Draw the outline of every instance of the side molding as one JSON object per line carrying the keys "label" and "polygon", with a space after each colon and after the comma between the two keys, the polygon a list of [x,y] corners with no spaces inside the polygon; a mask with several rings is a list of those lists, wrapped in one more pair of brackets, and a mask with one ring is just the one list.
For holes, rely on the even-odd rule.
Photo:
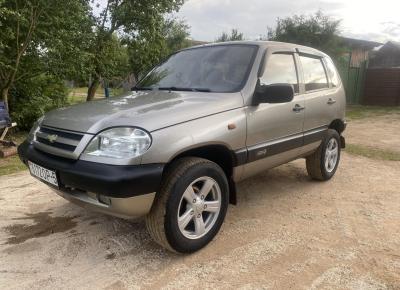
{"label": "side molding", "polygon": [[236,166],[239,166],[278,154],[291,150],[322,140],[328,129],[328,126],[325,126],[309,130],[303,133],[297,134],[267,142],[254,145],[234,151],[237,162]]}

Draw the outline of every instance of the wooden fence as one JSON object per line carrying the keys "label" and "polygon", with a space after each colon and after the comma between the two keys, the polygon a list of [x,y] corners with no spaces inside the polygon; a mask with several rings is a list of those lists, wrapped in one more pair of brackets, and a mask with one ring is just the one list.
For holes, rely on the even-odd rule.
{"label": "wooden fence", "polygon": [[370,68],[366,70],[366,73],[364,91],[362,101],[363,104],[368,105],[395,106],[400,106],[400,68]]}

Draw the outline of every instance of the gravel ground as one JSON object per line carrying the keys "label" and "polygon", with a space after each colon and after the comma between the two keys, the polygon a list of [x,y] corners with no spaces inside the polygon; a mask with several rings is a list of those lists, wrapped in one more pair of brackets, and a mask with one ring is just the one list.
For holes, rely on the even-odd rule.
{"label": "gravel ground", "polygon": [[[294,289],[400,289],[400,162],[380,161],[350,155],[343,153],[340,167],[336,175],[331,181],[323,183],[311,181],[306,174],[304,160],[298,160],[269,171],[239,184],[238,206],[230,207],[222,230],[209,246],[197,253],[188,256],[172,254],[158,247],[147,234],[143,221],[130,222],[86,211],[60,198],[26,172],[0,177],[0,289],[39,289],[74,288],[91,289],[191,288]],[[351,123],[347,135],[351,132],[351,139],[362,141],[363,137],[356,135],[365,130],[357,128],[357,123]],[[380,126],[380,131],[374,128],[374,135],[383,140],[390,140],[390,130],[386,131],[385,127]]]}
{"label": "gravel ground", "polygon": [[390,151],[400,152],[400,114],[391,114],[367,119],[353,120],[346,130],[345,134],[347,143],[358,144]]}

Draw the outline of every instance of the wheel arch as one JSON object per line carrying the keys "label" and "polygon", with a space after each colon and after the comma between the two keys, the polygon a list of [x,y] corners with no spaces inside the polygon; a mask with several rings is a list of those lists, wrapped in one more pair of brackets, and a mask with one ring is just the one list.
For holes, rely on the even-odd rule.
{"label": "wheel arch", "polygon": [[346,127],[346,123],[343,120],[339,119],[335,119],[330,123],[329,128],[332,129],[336,130],[339,134],[339,135],[344,131]]}
{"label": "wheel arch", "polygon": [[216,163],[222,168],[226,175],[229,185],[229,201],[232,205],[237,203],[236,192],[236,185],[233,179],[233,169],[237,161],[233,151],[229,149],[226,145],[220,144],[209,144],[207,145],[202,145],[194,148],[190,148],[180,152],[172,158],[165,166],[164,173],[172,163],[178,159],[185,157],[197,157],[209,160]]}

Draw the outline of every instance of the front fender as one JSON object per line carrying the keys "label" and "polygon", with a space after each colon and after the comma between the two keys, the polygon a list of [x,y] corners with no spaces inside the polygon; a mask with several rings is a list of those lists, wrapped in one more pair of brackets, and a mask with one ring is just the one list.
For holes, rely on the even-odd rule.
{"label": "front fender", "polygon": [[[244,108],[231,110],[201,118],[151,132],[153,141],[151,148],[142,156],[142,164],[157,163],[167,163],[182,152],[193,149],[200,146],[215,145],[222,145],[232,150],[236,150],[245,147],[246,137],[246,118]],[[227,125],[234,124],[235,129],[229,129]]]}

